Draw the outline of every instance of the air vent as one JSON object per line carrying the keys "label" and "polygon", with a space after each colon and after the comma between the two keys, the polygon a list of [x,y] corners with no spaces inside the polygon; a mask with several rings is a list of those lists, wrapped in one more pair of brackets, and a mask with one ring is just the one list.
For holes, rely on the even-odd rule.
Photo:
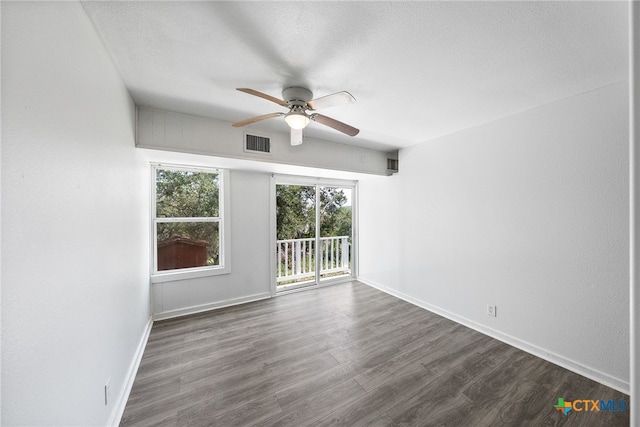
{"label": "air vent", "polygon": [[244,151],[246,152],[257,153],[270,154],[270,138],[263,136],[256,135],[245,133],[245,140]]}
{"label": "air vent", "polygon": [[398,171],[398,159],[393,159],[387,158],[387,169],[393,173],[399,172]]}

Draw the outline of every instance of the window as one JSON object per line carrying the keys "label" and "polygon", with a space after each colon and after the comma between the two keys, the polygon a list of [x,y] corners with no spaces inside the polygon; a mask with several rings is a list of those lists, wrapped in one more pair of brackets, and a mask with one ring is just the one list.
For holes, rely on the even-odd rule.
{"label": "window", "polygon": [[187,278],[184,273],[196,273],[194,277],[227,272],[225,260],[225,209],[224,191],[227,172],[217,169],[211,169],[161,165],[157,164],[152,166],[154,189],[153,194],[152,211],[154,240],[153,245],[153,275],[161,281]]}

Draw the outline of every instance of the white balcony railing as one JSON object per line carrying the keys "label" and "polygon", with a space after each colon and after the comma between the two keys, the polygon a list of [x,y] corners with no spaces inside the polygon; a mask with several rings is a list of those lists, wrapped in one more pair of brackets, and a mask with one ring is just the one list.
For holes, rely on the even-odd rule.
{"label": "white balcony railing", "polygon": [[[316,255],[314,238],[277,240],[277,283],[307,279],[313,279],[315,272],[315,259]],[[350,274],[350,247],[348,236],[320,237],[320,274],[323,275],[335,273],[340,274]]]}

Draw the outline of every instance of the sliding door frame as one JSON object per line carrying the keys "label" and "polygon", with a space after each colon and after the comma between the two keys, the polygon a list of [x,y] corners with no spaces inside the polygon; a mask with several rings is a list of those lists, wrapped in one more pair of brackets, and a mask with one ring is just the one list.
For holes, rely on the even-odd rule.
{"label": "sliding door frame", "polygon": [[[358,275],[358,181],[344,180],[272,174],[270,182],[270,284],[270,290],[272,296],[340,283],[354,280]],[[276,253],[275,249],[277,244],[276,185],[287,185],[314,186],[316,193],[315,201],[316,207],[315,229],[316,233],[316,243],[320,240],[319,187],[330,187],[347,188],[351,190],[352,213],[352,244],[350,249],[351,261],[351,273],[348,277],[340,276],[334,279],[326,279],[320,280],[320,273],[321,263],[315,262],[315,284],[297,287],[287,290],[277,291]],[[315,259],[319,260],[320,244],[315,244]]]}

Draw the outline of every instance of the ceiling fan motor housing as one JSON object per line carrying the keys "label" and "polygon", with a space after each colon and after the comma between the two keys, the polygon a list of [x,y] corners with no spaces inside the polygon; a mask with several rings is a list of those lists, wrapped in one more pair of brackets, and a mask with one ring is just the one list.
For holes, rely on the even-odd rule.
{"label": "ceiling fan motor housing", "polygon": [[282,93],[283,99],[286,102],[291,106],[298,105],[306,106],[307,102],[313,100],[313,95],[311,91],[305,88],[299,87],[289,87],[284,89]]}

